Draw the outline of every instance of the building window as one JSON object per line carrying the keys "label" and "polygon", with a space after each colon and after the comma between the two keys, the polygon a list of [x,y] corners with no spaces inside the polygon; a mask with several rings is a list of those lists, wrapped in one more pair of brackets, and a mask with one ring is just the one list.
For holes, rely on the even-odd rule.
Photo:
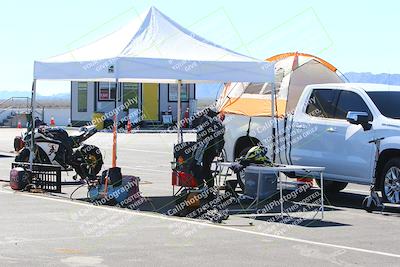
{"label": "building window", "polygon": [[114,101],[116,96],[116,83],[108,82],[100,82],[99,85],[98,96],[98,100],[101,101]]}
{"label": "building window", "polygon": [[87,108],[88,92],[88,83],[86,82],[78,82],[78,112],[87,112]]}
{"label": "building window", "polygon": [[138,108],[138,95],[140,83],[123,83],[123,104],[127,107],[126,110],[130,108]]}
{"label": "building window", "polygon": [[[177,102],[178,90],[178,84],[169,84],[168,89],[168,102]],[[181,91],[181,101],[184,102],[188,102],[189,100],[189,94],[190,84],[182,84]]]}

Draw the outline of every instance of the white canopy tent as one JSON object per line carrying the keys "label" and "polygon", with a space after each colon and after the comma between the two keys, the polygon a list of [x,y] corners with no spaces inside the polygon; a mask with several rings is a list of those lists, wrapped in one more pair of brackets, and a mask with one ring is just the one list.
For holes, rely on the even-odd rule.
{"label": "white canopy tent", "polygon": [[32,100],[35,101],[36,80],[40,80],[110,81],[117,83],[117,95],[119,95],[119,82],[139,82],[178,83],[178,136],[180,131],[180,91],[182,82],[263,82],[274,81],[274,64],[258,60],[235,52],[213,43],[184,28],[152,6],[148,12],[141,15],[118,30],[101,38],[94,42],[63,54],[43,60],[34,61],[34,79],[32,91]]}
{"label": "white canopy tent", "polygon": [[118,30],[92,43],[60,55],[43,60],[35,61],[34,74],[34,79],[91,80],[95,79],[106,80],[123,80],[167,82],[179,80],[188,82],[209,81],[244,81],[261,82],[273,79],[273,68],[270,68],[271,64],[245,56],[215,44],[184,28],[153,7],[145,14],[141,15]]}

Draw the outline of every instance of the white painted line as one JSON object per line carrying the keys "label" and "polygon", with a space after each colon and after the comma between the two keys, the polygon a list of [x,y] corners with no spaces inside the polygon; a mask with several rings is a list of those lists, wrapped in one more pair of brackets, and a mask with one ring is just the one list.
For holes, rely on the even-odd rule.
{"label": "white painted line", "polygon": [[170,221],[186,223],[196,225],[206,226],[212,228],[224,229],[231,231],[245,233],[253,235],[267,237],[276,239],[281,240],[290,241],[300,243],[333,248],[364,253],[397,258],[400,258],[400,254],[395,254],[381,251],[371,250],[348,246],[345,246],[327,243],[303,239],[277,235],[269,234],[236,228],[228,226],[223,226],[215,224],[208,223],[186,218],[180,218],[146,212],[140,211],[136,211],[128,210],[112,207],[100,206],[96,206],[89,203],[59,199],[40,195],[36,195],[24,193],[21,193],[22,196],[37,198],[53,201],[73,204],[76,205],[111,211],[138,216],[160,219]]}

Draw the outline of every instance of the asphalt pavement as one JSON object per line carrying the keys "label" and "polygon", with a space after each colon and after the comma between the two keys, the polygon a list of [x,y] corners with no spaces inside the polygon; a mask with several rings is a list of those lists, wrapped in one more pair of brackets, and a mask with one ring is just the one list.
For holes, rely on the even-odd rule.
{"label": "asphalt pavement", "polygon": [[[368,213],[361,209],[361,202],[368,192],[367,186],[351,185],[343,192],[326,199],[325,219],[321,221],[312,219],[315,209],[290,214],[300,220],[283,223],[276,208],[261,216],[249,212],[234,214],[221,224],[214,224],[203,220],[164,215],[165,211],[159,208],[164,203],[171,203],[172,192],[170,166],[172,146],[176,140],[176,134],[137,133],[133,134],[119,134],[118,139],[118,163],[124,174],[141,176],[140,189],[147,202],[140,211],[104,206],[95,206],[80,199],[85,197],[87,189],[83,187],[76,192],[71,201],[70,194],[77,186],[66,186],[61,194],[36,194],[12,191],[6,182],[0,182],[0,209],[2,230],[0,234],[0,266],[176,266],[199,265],[241,266],[245,264],[256,266],[398,266],[400,259],[399,227],[400,213],[398,208],[390,208],[382,212]],[[19,133],[18,129],[0,129],[0,163],[0,180],[7,180],[12,160],[12,138]],[[111,153],[112,135],[108,133],[98,133],[87,142],[99,146],[105,159],[106,167],[111,165]],[[70,180],[73,173],[63,174],[63,180]],[[194,134],[186,134],[185,140],[194,140]],[[307,195],[318,193],[318,189],[311,189]],[[263,202],[261,208],[269,203]]]}

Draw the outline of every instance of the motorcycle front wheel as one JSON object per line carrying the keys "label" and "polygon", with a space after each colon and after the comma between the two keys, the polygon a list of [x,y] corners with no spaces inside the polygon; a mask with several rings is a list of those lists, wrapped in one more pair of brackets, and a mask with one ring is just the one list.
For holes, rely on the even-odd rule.
{"label": "motorcycle front wheel", "polygon": [[95,146],[91,145],[83,145],[81,149],[76,150],[74,159],[79,162],[74,162],[73,166],[78,174],[83,178],[95,178],[100,171],[103,165],[103,158],[99,148]]}

